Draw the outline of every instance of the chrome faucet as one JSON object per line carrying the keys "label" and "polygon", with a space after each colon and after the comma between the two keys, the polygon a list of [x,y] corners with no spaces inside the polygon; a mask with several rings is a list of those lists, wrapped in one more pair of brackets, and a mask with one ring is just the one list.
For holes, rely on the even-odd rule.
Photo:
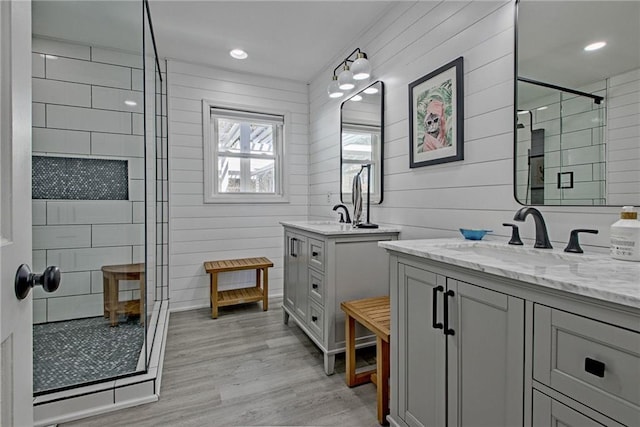
{"label": "chrome faucet", "polygon": [[534,246],[535,248],[552,249],[552,246],[549,240],[546,224],[540,211],[532,207],[523,207],[516,212],[513,219],[516,221],[524,222],[527,216],[530,214],[534,217],[535,226],[536,240]]}
{"label": "chrome faucet", "polygon": [[351,220],[348,209],[344,204],[338,204],[333,207],[333,211],[337,211],[339,208],[343,208],[344,212],[344,216],[343,218],[342,213],[339,212],[341,216],[340,217],[340,223],[351,223]]}

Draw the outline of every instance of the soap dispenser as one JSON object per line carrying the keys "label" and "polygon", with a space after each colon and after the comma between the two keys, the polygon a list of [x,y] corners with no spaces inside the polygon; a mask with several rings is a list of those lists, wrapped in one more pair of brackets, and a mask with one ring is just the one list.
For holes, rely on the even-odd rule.
{"label": "soap dispenser", "polygon": [[619,220],[612,225],[610,234],[611,240],[610,253],[613,258],[630,261],[640,261],[640,221],[638,221],[637,213],[633,206],[626,206],[622,208]]}

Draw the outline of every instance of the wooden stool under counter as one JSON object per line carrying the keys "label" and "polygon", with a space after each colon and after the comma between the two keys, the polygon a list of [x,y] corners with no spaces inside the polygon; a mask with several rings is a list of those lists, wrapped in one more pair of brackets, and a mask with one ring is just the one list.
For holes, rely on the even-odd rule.
{"label": "wooden stool under counter", "polygon": [[[145,266],[143,262],[136,264],[130,264],[102,266],[103,278],[104,310],[104,317],[110,319],[110,326],[117,326],[118,322],[118,314],[123,313],[128,315],[131,314],[140,316],[140,323],[144,325],[145,317],[144,311],[145,301]],[[119,301],[119,280],[137,280],[141,284],[139,289],[140,295],[139,300],[125,301]]]}
{"label": "wooden stool under counter", "polygon": [[[222,306],[226,306],[258,301],[262,301],[263,312],[268,310],[268,268],[273,267],[273,263],[266,257],[235,259],[204,262],[205,271],[210,274],[210,303],[212,310],[211,315],[214,319],[218,317],[218,308]],[[218,291],[218,273],[245,270],[251,270],[256,269],[256,279],[255,286],[223,291]],[[262,286],[261,283],[261,271],[262,273]]]}
{"label": "wooden stool under counter", "polygon": [[[341,308],[345,313],[345,343],[346,383],[350,387],[369,382],[376,384],[377,390],[377,406],[378,420],[380,424],[386,424],[386,417],[389,413],[389,377],[390,367],[389,352],[390,330],[390,296],[377,297],[341,302]],[[376,355],[376,369],[357,373],[355,367],[355,325],[356,321],[372,332],[377,336]]]}

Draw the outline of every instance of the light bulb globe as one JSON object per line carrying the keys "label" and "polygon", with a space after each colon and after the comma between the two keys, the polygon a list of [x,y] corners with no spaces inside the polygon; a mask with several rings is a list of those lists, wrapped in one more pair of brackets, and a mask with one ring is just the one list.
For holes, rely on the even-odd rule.
{"label": "light bulb globe", "polygon": [[349,66],[345,64],[342,72],[338,76],[338,84],[340,89],[344,90],[348,90],[352,89],[356,86],[353,81],[353,74],[349,68]]}
{"label": "light bulb globe", "polygon": [[353,63],[351,67],[351,72],[352,70],[354,80],[364,80],[369,78],[371,74],[371,66],[364,53],[358,53],[358,57]]}

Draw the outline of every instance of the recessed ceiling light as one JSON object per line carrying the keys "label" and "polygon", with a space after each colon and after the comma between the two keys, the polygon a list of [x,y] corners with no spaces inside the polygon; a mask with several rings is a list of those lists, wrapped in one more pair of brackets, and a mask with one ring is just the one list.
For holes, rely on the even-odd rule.
{"label": "recessed ceiling light", "polygon": [[363,99],[362,96],[358,95],[353,96],[350,100],[356,102],[358,102],[362,100]]}
{"label": "recessed ceiling light", "polygon": [[598,42],[592,43],[584,47],[584,50],[587,51],[594,51],[603,48],[607,43],[603,41]]}
{"label": "recessed ceiling light", "polygon": [[378,89],[374,87],[369,87],[362,91],[366,94],[373,94],[378,93]]}
{"label": "recessed ceiling light", "polygon": [[132,107],[137,105],[137,102],[136,102],[132,100],[126,100],[124,101],[125,105],[129,106],[133,106]]}
{"label": "recessed ceiling light", "polygon": [[540,111],[545,110],[549,107],[547,106],[543,106],[538,108],[537,107],[537,111]]}
{"label": "recessed ceiling light", "polygon": [[230,56],[231,56],[236,59],[245,59],[249,56],[248,55],[244,50],[240,49],[234,49],[230,51]]}

